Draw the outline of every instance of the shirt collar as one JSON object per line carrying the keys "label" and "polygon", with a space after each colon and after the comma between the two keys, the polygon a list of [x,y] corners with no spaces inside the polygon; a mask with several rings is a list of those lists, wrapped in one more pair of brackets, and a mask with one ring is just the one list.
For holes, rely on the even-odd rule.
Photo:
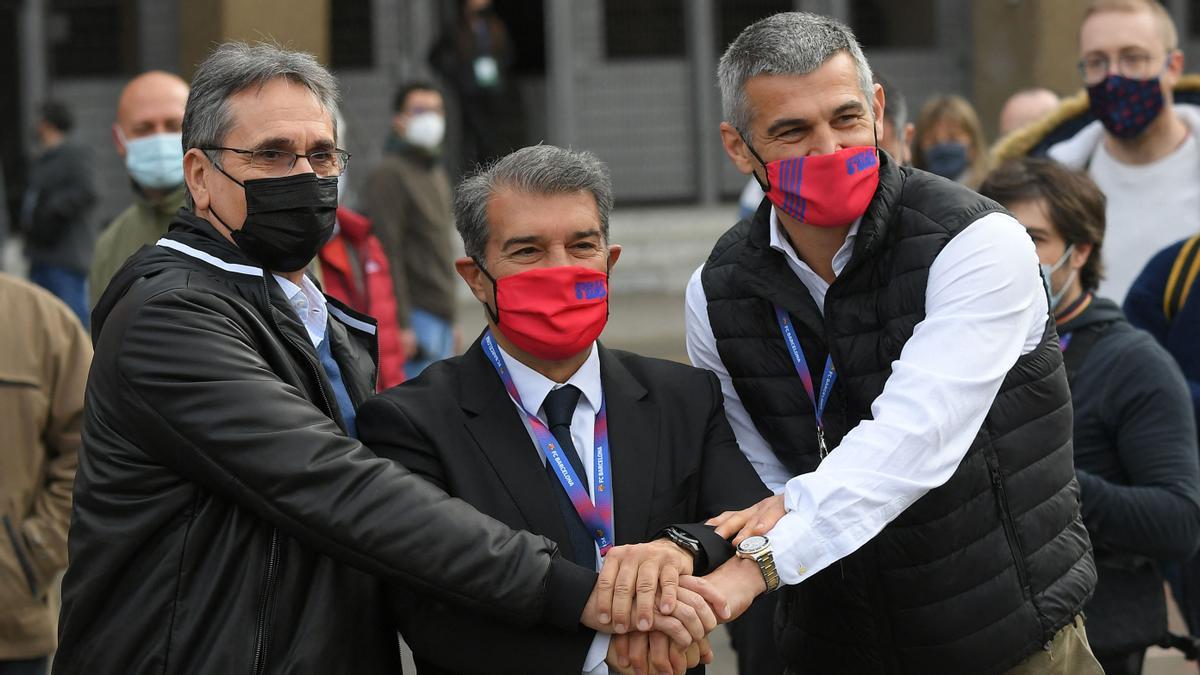
{"label": "shirt collar", "polygon": [[[324,337],[327,318],[327,301],[324,295],[307,275],[302,275],[300,286],[294,283],[288,279],[278,274],[272,274],[289,303],[297,313],[297,317],[306,328],[314,345],[319,346]],[[306,303],[298,302],[301,297],[305,299]]]}
{"label": "shirt collar", "polygon": [[[776,209],[773,205],[770,211],[769,244],[771,248],[781,252],[795,263],[801,265],[806,269],[810,269],[808,265],[798,257],[794,249],[790,244],[783,225],[778,216]],[[852,251],[862,219],[860,215],[852,224],[847,234],[845,241],[834,256],[834,262],[835,274],[839,274],[847,262]]]}
{"label": "shirt collar", "polygon": [[564,384],[560,385],[522,363],[505,351],[497,342],[497,346],[512,377],[515,386],[527,411],[536,414],[546,397],[552,390],[568,384],[577,387],[594,411],[599,411],[603,397],[598,350],[596,343],[591,344],[589,356],[581,366]]}

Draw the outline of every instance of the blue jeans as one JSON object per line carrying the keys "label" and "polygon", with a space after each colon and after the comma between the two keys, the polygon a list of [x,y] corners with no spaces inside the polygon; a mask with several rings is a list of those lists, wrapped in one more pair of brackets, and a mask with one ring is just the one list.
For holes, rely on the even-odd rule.
{"label": "blue jeans", "polygon": [[425,310],[414,308],[410,312],[410,327],[416,335],[417,353],[405,363],[405,374],[407,380],[413,378],[432,363],[452,356],[454,339],[453,324]]}
{"label": "blue jeans", "polygon": [[30,268],[29,277],[30,281],[46,289],[63,301],[79,318],[85,330],[89,328],[89,318],[90,312],[88,304],[87,275],[71,269],[42,263],[33,263]]}

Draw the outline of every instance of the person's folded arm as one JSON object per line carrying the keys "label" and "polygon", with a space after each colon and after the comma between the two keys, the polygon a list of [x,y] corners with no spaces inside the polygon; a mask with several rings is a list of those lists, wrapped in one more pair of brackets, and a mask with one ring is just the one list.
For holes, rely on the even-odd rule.
{"label": "person's folded arm", "polygon": [[1005,214],[995,213],[975,221],[946,245],[931,267],[926,290],[925,316],[904,346],[881,393],[871,405],[872,417],[854,427],[814,472],[790,479],[783,495],[787,512],[768,534],[782,583],[796,584],[858,549],[913,503],[951,477],[972,444],[1007,373],[1025,350],[1030,334],[1046,324],[1047,304],[1033,243],[1018,222]]}
{"label": "person's folded arm", "polygon": [[374,455],[357,441],[344,435],[336,424],[292,386],[280,380],[258,352],[238,309],[209,290],[173,289],[145,299],[127,296],[113,312],[100,338],[97,352],[115,354],[118,400],[108,403],[137,412],[123,414],[138,421],[124,430],[147,454],[204,488],[247,509],[318,551],[363,570],[525,625],[542,620],[574,628],[596,575],[562,561],[552,542],[532,534],[513,531],[417,477],[402,466]]}
{"label": "person's folded arm", "polygon": [[1170,356],[1149,339],[1139,340],[1112,363],[1111,379],[1121,391],[1103,402],[1101,418],[1112,424],[1117,455],[1128,484],[1117,484],[1080,468],[1076,471],[1081,487],[1081,513],[1095,546],[1162,559],[1185,560],[1195,551],[1200,535],[1200,474],[1196,430],[1188,388]]}

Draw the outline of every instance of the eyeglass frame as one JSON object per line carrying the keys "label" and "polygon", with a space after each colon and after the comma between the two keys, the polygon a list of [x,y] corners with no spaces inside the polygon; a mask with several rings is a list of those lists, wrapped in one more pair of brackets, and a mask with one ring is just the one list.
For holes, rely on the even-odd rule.
{"label": "eyeglass frame", "polygon": [[[343,176],[353,155],[347,151],[336,147],[330,150],[321,150],[304,154],[276,148],[263,148],[252,150],[221,146],[206,146],[196,148],[204,152],[215,151],[228,151],[243,155],[249,155],[251,163],[253,162],[253,154],[261,152],[274,152],[287,155],[292,155],[293,158],[287,170],[289,174],[301,158],[308,159],[315,155],[327,153],[334,154],[340,153],[343,157],[338,177]],[[326,178],[334,176],[323,176]]]}
{"label": "eyeglass frame", "polygon": [[[1095,54],[1089,57],[1081,58],[1077,63],[1077,68],[1083,81],[1087,85],[1094,85],[1104,81],[1112,70],[1113,62],[1107,54]],[[1138,80],[1152,79],[1153,75],[1146,73],[1146,78],[1139,72],[1137,77],[1128,74],[1129,59],[1136,59],[1140,61],[1142,67],[1147,67],[1154,61],[1154,56],[1145,51],[1119,53],[1116,60],[1117,66],[1117,74],[1123,77]],[[1090,80],[1087,75],[1087,64],[1088,60],[1102,60],[1104,64],[1103,75],[1096,79]],[[1169,68],[1171,58],[1176,49],[1167,49],[1163,70]]]}

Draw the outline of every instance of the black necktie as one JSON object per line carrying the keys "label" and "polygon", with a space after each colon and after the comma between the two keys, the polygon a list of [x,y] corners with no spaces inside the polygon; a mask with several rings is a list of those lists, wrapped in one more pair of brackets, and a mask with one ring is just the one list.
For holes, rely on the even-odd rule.
{"label": "black necktie", "polygon": [[577,474],[585,489],[590,495],[590,487],[587,481],[586,472],[573,441],[570,431],[570,426],[574,412],[581,394],[579,389],[571,385],[566,385],[548,393],[543,403],[543,407],[551,433],[558,442],[560,447]]}
{"label": "black necktie", "polygon": [[[542,405],[551,433],[558,442],[561,451],[571,464],[585,489],[590,491],[586,471],[573,443],[570,431],[570,423],[581,393],[577,387],[568,385],[551,391],[546,397]],[[553,485],[570,539],[574,555],[574,562],[591,568],[595,562],[595,544],[574,507],[559,477],[557,467],[547,458],[547,470],[549,479]]]}

